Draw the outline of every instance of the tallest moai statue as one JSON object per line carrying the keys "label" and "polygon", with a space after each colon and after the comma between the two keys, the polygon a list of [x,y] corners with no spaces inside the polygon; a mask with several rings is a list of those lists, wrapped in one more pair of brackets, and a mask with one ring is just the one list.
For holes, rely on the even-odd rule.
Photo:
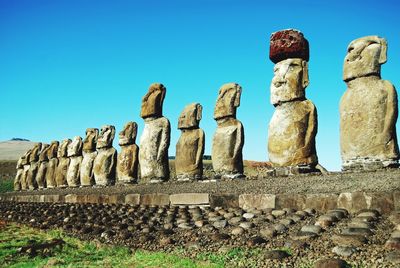
{"label": "tallest moai statue", "polygon": [[397,99],[397,94],[393,85],[388,81],[382,80],[380,75],[381,65],[385,63],[387,59],[386,53],[387,49],[387,45],[386,40],[377,36],[368,36],[354,40],[350,44],[344,61],[343,78],[347,85],[347,89],[342,98],[340,104],[340,130],[342,165],[342,170],[347,170],[362,169],[366,170],[389,167],[398,167],[399,153],[395,126],[398,114]]}
{"label": "tallest moai statue", "polygon": [[276,109],[270,122],[269,127],[268,148],[269,158],[271,162],[276,169],[283,169],[290,174],[314,171],[318,161],[315,146],[315,138],[317,131],[317,113],[316,108],[312,102],[305,97],[305,89],[309,83],[308,73],[309,45],[302,33],[296,30],[290,29],[276,32],[271,35],[270,44],[270,60],[275,63],[274,70],[274,76],[271,83],[270,90],[270,100]]}

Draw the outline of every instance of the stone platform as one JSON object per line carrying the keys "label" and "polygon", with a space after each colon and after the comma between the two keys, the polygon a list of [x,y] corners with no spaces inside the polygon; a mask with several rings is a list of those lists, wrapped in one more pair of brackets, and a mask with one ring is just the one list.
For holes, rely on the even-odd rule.
{"label": "stone platform", "polygon": [[337,208],[344,208],[351,212],[355,212],[364,209],[375,209],[384,214],[400,208],[400,169],[389,169],[375,172],[345,173],[333,173],[326,175],[302,175],[286,177],[253,177],[241,180],[227,181],[189,182],[184,183],[175,181],[159,184],[146,184],[102,187],[66,188],[60,189],[56,188],[31,191],[11,192],[0,195],[0,201],[29,202],[82,203],[102,203],[158,206],[173,205],[192,205],[218,207],[239,207],[245,209],[278,209],[289,208],[299,210],[307,208],[313,208],[322,212]]}

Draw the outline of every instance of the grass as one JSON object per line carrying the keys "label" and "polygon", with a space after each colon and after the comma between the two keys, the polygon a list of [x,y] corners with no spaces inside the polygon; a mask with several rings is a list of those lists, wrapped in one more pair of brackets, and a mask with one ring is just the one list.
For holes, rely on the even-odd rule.
{"label": "grass", "polygon": [[14,180],[10,178],[11,179],[4,179],[0,180],[0,193],[9,192],[9,191],[13,191],[13,182]]}
{"label": "grass", "polygon": [[[213,263],[213,258],[193,260],[181,256],[159,252],[149,252],[140,250],[133,252],[127,247],[104,245],[99,243],[82,241],[78,239],[65,235],[62,231],[56,230],[52,230],[45,232],[24,226],[13,224],[4,224],[0,222],[0,267],[12,267],[16,268],[31,267],[222,267],[220,263]],[[52,241],[52,239],[62,239],[65,243],[64,245],[37,251],[36,254],[32,254],[21,252],[21,248],[30,245],[42,245],[47,242]]]}

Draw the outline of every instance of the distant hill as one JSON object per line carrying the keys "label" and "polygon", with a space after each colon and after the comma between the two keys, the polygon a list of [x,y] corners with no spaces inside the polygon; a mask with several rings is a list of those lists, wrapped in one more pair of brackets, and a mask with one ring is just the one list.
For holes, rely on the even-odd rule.
{"label": "distant hill", "polygon": [[0,161],[5,160],[18,160],[20,156],[21,156],[28,150],[33,147],[36,143],[24,139],[16,138],[11,139],[13,140],[8,141],[4,141],[0,142]]}

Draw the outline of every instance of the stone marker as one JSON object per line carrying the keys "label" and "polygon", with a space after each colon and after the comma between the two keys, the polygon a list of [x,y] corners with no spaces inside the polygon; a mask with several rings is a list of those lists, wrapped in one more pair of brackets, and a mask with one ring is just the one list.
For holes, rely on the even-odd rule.
{"label": "stone marker", "polygon": [[176,146],[176,157],[175,162],[177,181],[201,180],[203,171],[203,162],[202,162],[205,144],[205,135],[203,130],[199,128],[199,123],[202,117],[202,106],[198,103],[193,103],[186,106],[179,117],[178,123],[178,127],[181,131],[181,135]]}
{"label": "stone marker", "polygon": [[99,130],[96,128],[86,128],[86,136],[83,142],[83,158],[80,169],[80,186],[91,186],[95,184],[94,178],[93,167],[95,159],[97,155],[96,147],[98,136]]}
{"label": "stone marker", "polygon": [[144,130],[140,139],[140,147],[139,156],[141,179],[143,183],[156,183],[170,180],[169,179],[169,173],[168,150],[170,143],[170,132],[171,132],[169,120],[162,115],[162,107],[166,92],[166,88],[161,84],[155,83],[150,86],[148,93],[142,98],[141,115],[145,122]]}
{"label": "stone marker", "polygon": [[58,165],[56,171],[56,183],[57,187],[67,187],[67,170],[70,162],[70,158],[68,158],[68,154],[67,152],[69,144],[72,142],[71,139],[66,139],[61,142],[61,144],[58,148],[57,157],[58,155]]}
{"label": "stone marker", "polygon": [[341,144],[342,170],[352,170],[356,169],[373,170],[380,168],[393,167],[398,167],[399,152],[398,148],[395,125],[397,120],[398,111],[397,102],[397,94],[393,85],[388,81],[381,79],[381,65],[387,61],[387,44],[385,39],[377,36],[369,36],[353,40],[349,45],[347,54],[344,61],[343,78],[347,85],[347,89],[341,99],[340,106],[340,130]]}
{"label": "stone marker", "polygon": [[32,149],[30,149],[23,155],[21,163],[23,166],[23,171],[20,182],[21,186],[21,190],[27,190],[28,188],[27,179],[30,166],[29,160]]}
{"label": "stone marker", "polygon": [[240,100],[242,88],[239,84],[233,83],[224,84],[220,89],[214,112],[214,118],[217,123],[217,128],[213,138],[212,151],[212,162],[213,168],[219,178],[239,178],[243,177],[243,163],[242,150],[244,143],[244,131],[242,123],[236,119],[236,111],[240,104]]}
{"label": "stone marker", "polygon": [[36,176],[38,171],[39,165],[38,161],[39,159],[39,155],[41,151],[42,147],[42,143],[39,142],[33,147],[31,152],[29,156],[29,161],[30,165],[27,176],[26,180],[28,189],[31,190],[37,189],[38,185],[37,187]]}
{"label": "stone marker", "polygon": [[24,171],[23,161],[24,161],[25,154],[21,156],[17,162],[17,163],[16,167],[17,171],[14,181],[14,191],[18,191],[22,190],[21,187],[22,180]]}
{"label": "stone marker", "polygon": [[270,89],[271,91],[270,100],[276,109],[269,124],[268,151],[270,160],[277,171],[282,170],[287,171],[287,174],[292,174],[315,171],[315,167],[318,163],[318,160],[315,147],[315,138],[317,131],[317,112],[313,103],[305,98],[305,88],[309,85],[308,70],[309,49],[308,42],[304,37],[302,33],[296,30],[290,29],[277,32],[271,35],[270,46],[270,59],[275,63],[274,70],[274,76],[272,80]]}
{"label": "stone marker", "polygon": [[76,136],[69,145],[67,150],[67,154],[70,159],[70,162],[67,171],[67,183],[69,187],[76,187],[80,185],[80,167],[83,159],[82,154],[82,145],[83,147],[82,139],[80,136]]}
{"label": "stone marker", "polygon": [[106,125],[101,128],[100,134],[98,138],[96,147],[98,152],[94,162],[94,176],[96,185],[104,186],[111,185],[115,184],[115,176],[117,156],[117,151],[112,146],[113,141],[115,136],[115,127],[111,125]]}
{"label": "stone marker", "polygon": [[43,144],[42,147],[42,149],[39,155],[39,166],[38,171],[36,177],[36,182],[38,186],[39,190],[40,189],[46,188],[46,174],[48,166],[48,154],[49,144]]}
{"label": "stone marker", "polygon": [[123,130],[119,134],[119,143],[121,150],[118,155],[117,164],[117,182],[122,184],[127,183],[137,183],[138,179],[139,149],[135,143],[137,134],[137,126],[136,122],[129,122],[125,124]]}
{"label": "stone marker", "polygon": [[48,164],[45,178],[46,180],[46,188],[53,188],[57,186],[55,179],[56,175],[56,171],[58,163],[57,153],[59,145],[59,141],[52,141],[48,150],[47,149]]}

